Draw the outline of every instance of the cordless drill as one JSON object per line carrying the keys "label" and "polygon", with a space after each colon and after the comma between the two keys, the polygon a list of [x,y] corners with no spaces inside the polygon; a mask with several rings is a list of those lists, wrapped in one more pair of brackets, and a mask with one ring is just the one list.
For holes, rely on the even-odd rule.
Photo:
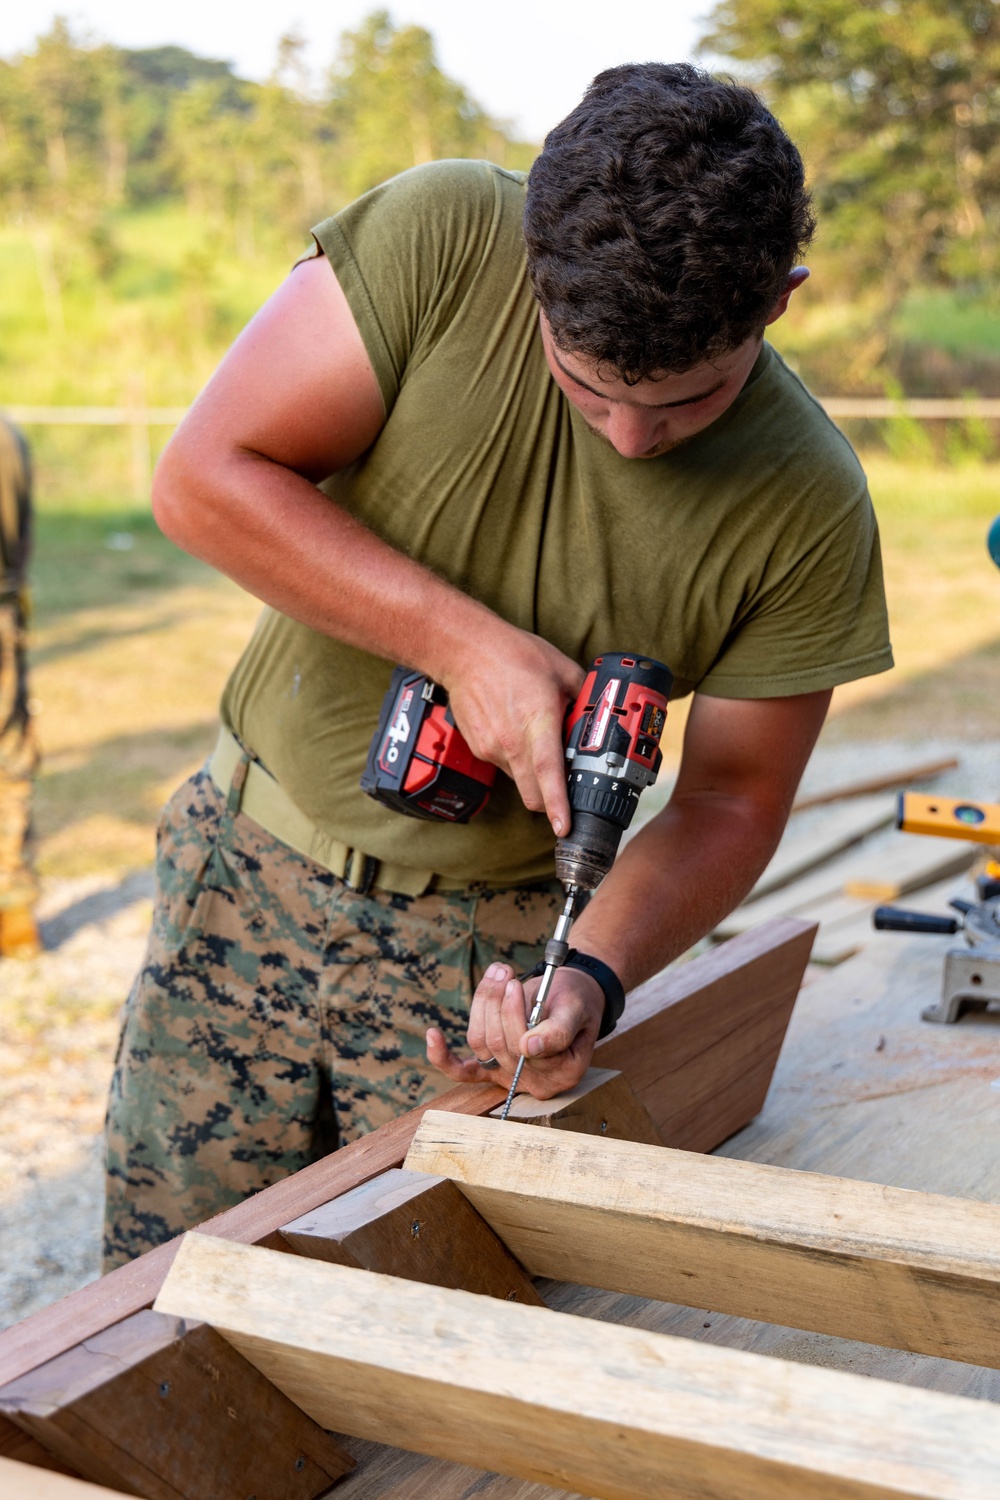
{"label": "cordless drill", "polygon": [[[566,723],[567,789],[571,815],[570,833],[557,841],[555,852],[556,873],[566,889],[566,900],[552,939],[546,944],[541,982],[527,1024],[530,1030],[539,1024],[556,973],[570,955],[569,934],[580,892],[593,892],[613,865],[623,834],[631,823],[641,792],[655,782],[662,759],[659,743],[665,723],[673,674],[660,662],[627,653],[607,653],[594,659]],[[525,1059],[520,1057],[500,1118],[506,1119],[518,1087]]]}
{"label": "cordless drill", "polygon": [[[624,832],[631,823],[641,792],[655,781],[662,759],[660,744],[673,676],[664,664],[635,654],[607,653],[595,658],[566,721],[565,748],[571,827],[555,848],[556,873],[566,889],[566,904],[545,950],[542,980],[528,1022],[529,1030],[539,1024],[555,974],[570,954],[568,938],[579,895],[596,889],[613,864]],[[453,719],[445,691],[418,672],[395,668],[360,785],[374,799],[415,817],[465,823],[487,805],[496,769],[473,756]],[[520,1058],[502,1115],[506,1118],[524,1067]]]}

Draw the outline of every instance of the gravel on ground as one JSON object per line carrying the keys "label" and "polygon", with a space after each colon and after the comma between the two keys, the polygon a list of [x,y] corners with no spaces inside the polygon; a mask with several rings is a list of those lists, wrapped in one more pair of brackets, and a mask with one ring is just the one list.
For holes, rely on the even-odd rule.
{"label": "gravel on ground", "polygon": [[30,961],[0,960],[0,1327],[5,1327],[100,1274],[100,1226],[102,1203],[101,1131],[122,1003],[142,958],[151,911],[152,871],[143,871],[115,883],[96,876],[46,882],[38,913],[45,952]]}

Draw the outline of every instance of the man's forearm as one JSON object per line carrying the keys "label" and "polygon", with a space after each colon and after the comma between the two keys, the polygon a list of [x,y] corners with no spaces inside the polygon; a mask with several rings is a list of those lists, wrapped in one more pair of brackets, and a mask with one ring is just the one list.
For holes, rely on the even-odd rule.
{"label": "man's forearm", "polygon": [[594,953],[615,968],[627,991],[649,978],[710,931],[746,896],[767,864],[781,836],[784,820],[782,811],[736,796],[698,794],[675,800],[632,839],[573,928],[572,942],[582,950]]}

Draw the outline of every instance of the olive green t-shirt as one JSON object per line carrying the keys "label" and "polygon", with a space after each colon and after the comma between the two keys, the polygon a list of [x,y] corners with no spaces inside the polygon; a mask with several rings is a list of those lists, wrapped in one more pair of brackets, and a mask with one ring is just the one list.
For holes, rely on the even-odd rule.
{"label": "olive green t-shirt", "polygon": [[[806,694],[891,667],[876,523],[862,472],[850,446],[774,350],[765,345],[737,402],[705,431],[660,458],[627,460],[592,433],[553,381],[546,363],[522,248],[523,177],[480,162],[454,161],[417,167],[369,193],[313,232],[345,290],[381,388],[387,419],[377,442],[359,461],[323,482],[322,490],[379,535],[524,630],[538,633],[583,666],[601,651],[628,650],[662,659],[675,672],[675,696],[699,691],[726,699]],[[503,884],[543,879],[553,873],[553,836],[545,817],[525,810],[511,781],[500,775],[488,809],[465,827],[416,821],[373,802],[357,785],[393,665],[266,609],[225,690],[222,715],[320,830],[380,859],[457,878]]]}

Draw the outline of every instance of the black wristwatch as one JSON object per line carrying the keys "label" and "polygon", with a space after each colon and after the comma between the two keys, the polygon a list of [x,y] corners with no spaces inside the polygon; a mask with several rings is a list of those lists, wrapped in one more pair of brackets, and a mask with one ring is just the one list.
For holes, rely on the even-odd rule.
{"label": "black wristwatch", "polygon": [[[604,1011],[598,1035],[598,1041],[613,1032],[624,1010],[626,998],[622,983],[612,968],[592,955],[570,948],[562,967],[575,968],[589,974],[596,979],[604,994]],[[521,976],[522,982],[542,975],[546,966],[543,958],[530,970]]]}

